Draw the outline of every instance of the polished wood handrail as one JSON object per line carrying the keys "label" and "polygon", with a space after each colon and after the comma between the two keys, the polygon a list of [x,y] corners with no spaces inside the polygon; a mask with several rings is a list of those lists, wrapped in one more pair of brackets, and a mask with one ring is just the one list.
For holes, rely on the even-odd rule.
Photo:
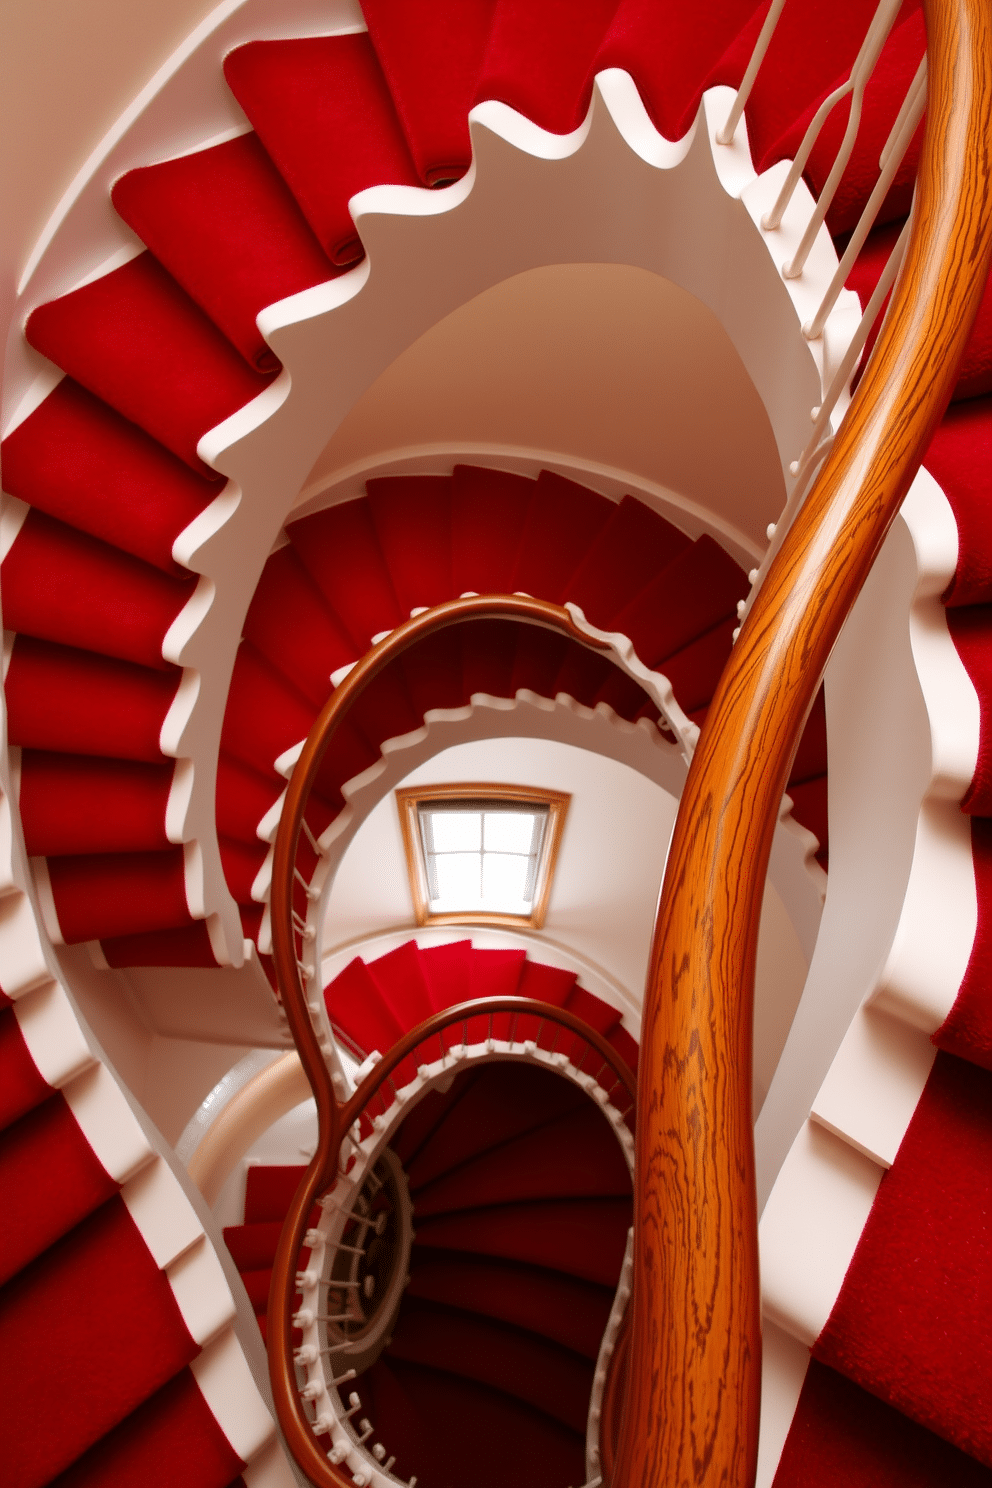
{"label": "polished wood handrail", "polygon": [[988,271],[992,229],[989,193],[992,156],[992,17],[987,0],[924,0],[929,62],[929,104],[910,240],[885,325],[826,463],[757,594],[708,713],[681,799],[659,906],[643,1011],[637,1141],[633,1310],[628,1389],[612,1488],[754,1484],[760,1380],[760,1326],[751,1083],[753,986],[760,909],[774,828],[794,751],[833,647],[947,404]]}
{"label": "polished wood handrail", "polygon": [[[330,696],[309,734],[289,782],[274,847],[271,901],[273,956],[285,1014],[316,1103],[318,1123],[318,1145],[285,1219],[273,1265],[267,1319],[269,1370],[275,1409],[285,1440],[299,1466],[319,1488],[353,1488],[352,1478],[329,1462],[305,1416],[297,1390],[291,1340],[291,1300],[295,1293],[296,1264],[313,1202],[335,1182],[342,1138],[352,1123],[356,1098],[374,1085],[375,1069],[343,1109],[338,1103],[300,980],[293,919],[295,868],[304,815],[319,767],[333,736],[368,685],[398,657],[425,638],[460,622],[497,619],[520,621],[555,631],[590,649],[609,652],[610,643],[587,636],[564,607],[522,595],[484,595],[455,599],[419,614],[398,627],[360,659]],[[558,1008],[553,1015],[598,1047],[603,1041],[579,1020]],[[409,1034],[386,1058],[398,1062],[408,1053]]]}

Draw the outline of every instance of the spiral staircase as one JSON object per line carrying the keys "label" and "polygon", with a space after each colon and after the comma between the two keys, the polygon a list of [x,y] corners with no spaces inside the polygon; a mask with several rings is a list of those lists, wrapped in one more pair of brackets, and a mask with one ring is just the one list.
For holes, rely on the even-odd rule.
{"label": "spiral staircase", "polygon": [[[613,635],[612,659],[531,627],[487,621],[443,631],[384,672],[334,741],[311,799],[309,880],[329,831],[428,715],[472,710],[474,698],[570,700],[573,711],[690,751],[749,599],[746,548],[641,483],[598,477],[559,459],[453,452],[295,503],[334,424],[404,347],[452,309],[513,274],[571,258],[646,264],[714,300],[729,325],[752,287],[760,326],[735,332],[788,466],[857,319],[849,297],[807,345],[798,328],[857,225],[884,146],[925,46],[920,9],[902,6],[866,92],[863,127],[828,213],[806,280],[780,279],[776,236],[759,222],[818,105],[850,67],[871,11],[851,0],[821,16],[787,3],[733,143],[716,139],[764,18],[749,0],[721,0],[706,20],[629,0],[538,7],[488,0],[456,7],[369,1],[309,10],[293,34],[260,7],[223,13],[161,78],[42,243],[20,301],[5,407],[2,594],[7,745],[0,962],[5,1214],[0,1319],[6,1474],[17,1485],[153,1482],[250,1487],[290,1482],[253,1333],[291,1180],[257,1169],[227,1255],[210,1214],[95,1038],[85,1014],[91,986],[131,968],[244,979],[271,1010],[270,854],[291,769],[327,695],[374,642],[415,612],[468,592],[524,593],[570,606],[589,635]],[[989,1254],[992,1027],[987,975],[992,847],[988,728],[990,564],[986,510],[992,454],[992,298],[987,294],[950,404],[886,556],[925,714],[922,765],[882,957],[825,1029],[808,994],[758,1124],[766,1335],[761,1481],[778,1485],[992,1482]],[[623,1143],[605,1143],[585,1100],[508,1064],[468,1073],[415,1109],[394,1141],[416,1220],[409,1284],[390,1342],[351,1386],[386,1446],[367,1470],[453,1485],[474,1456],[473,1481],[503,1481],[518,1454],[535,1478],[582,1481],[588,1403],[629,1222]],[[536,959],[464,946],[357,962],[326,990],[329,1016],[360,1058],[385,1049],[429,1011],[514,988],[575,1010],[633,1065],[637,1048],[615,1009]],[[827,683],[796,756],[787,793],[827,866],[827,722],[832,779],[850,780],[858,751]],[[863,305],[873,295],[910,205],[919,139],[912,142],[846,280]],[[598,1259],[585,1266],[530,1214],[515,1229],[486,1211],[534,1209],[535,1182],[552,1187],[556,1213],[609,1212]],[[174,120],[189,59],[216,74],[190,150]],[[813,197],[827,183],[843,126],[832,117],[804,164]],[[841,886],[825,911],[820,981],[838,974],[828,946],[845,937]],[[489,1137],[443,1155],[472,1101],[489,1110]],[[849,883],[859,836],[836,782],[843,845],[832,882]],[[858,671],[857,645],[888,643],[869,610],[846,642],[845,676]],[[732,264],[707,265],[701,246],[722,231],[740,250]],[[637,220],[627,200],[649,179],[664,195]],[[597,189],[606,225],[573,209]],[[823,1042],[802,1083],[803,1042]]]}

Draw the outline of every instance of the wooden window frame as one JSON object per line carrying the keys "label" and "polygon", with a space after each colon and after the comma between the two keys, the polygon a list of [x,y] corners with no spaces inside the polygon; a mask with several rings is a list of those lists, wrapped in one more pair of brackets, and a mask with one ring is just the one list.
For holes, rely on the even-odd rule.
{"label": "wooden window frame", "polygon": [[[571,795],[553,790],[500,783],[463,782],[400,788],[395,790],[415,918],[417,925],[471,924],[539,929],[543,927]],[[431,913],[423,846],[418,817],[419,808],[453,800],[484,803],[497,802],[502,806],[547,807],[548,818],[538,867],[531,915],[466,910]]]}

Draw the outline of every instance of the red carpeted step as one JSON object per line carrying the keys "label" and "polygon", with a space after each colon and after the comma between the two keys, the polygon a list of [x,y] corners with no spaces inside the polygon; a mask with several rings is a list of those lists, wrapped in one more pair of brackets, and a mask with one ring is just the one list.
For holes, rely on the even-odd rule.
{"label": "red carpeted step", "polygon": [[[517,995],[564,1008],[577,983],[577,973],[527,960],[522,969]],[[537,1016],[526,1014],[516,1020],[516,1037],[521,1039],[534,1038],[542,1047],[569,1050],[573,1042],[572,1035],[554,1025],[545,1024],[543,1028]]]}
{"label": "red carpeted step", "polygon": [[518,590],[559,603],[573,597],[567,590],[570,577],[600,540],[616,508],[608,498],[556,473],[545,470],[538,475],[522,531],[510,587],[513,592]]}
{"label": "red carpeted step", "polygon": [[465,1001],[470,997],[470,964],[473,957],[471,942],[466,939],[438,946],[425,947],[421,951],[421,963],[433,1009],[439,1011]]}
{"label": "red carpeted step", "polygon": [[406,1031],[430,1017],[433,1011],[428,985],[422,968],[420,952],[415,941],[409,941],[371,963],[367,968],[382,1001],[391,1013],[399,1027]]}
{"label": "red carpeted step", "polygon": [[463,175],[472,157],[466,117],[473,103],[496,0],[458,0],[457,6],[432,0],[363,0],[363,10],[370,35],[407,140],[416,170],[425,185],[439,185]]}
{"label": "red carpeted step", "polygon": [[736,625],[736,605],[747,593],[747,577],[730,556],[707,535],[702,535],[692,546],[681,553],[614,618],[614,628],[630,638],[640,659],[650,668],[664,670],[662,663],[697,638],[733,615]]}
{"label": "red carpeted step", "polygon": [[184,855],[182,846],[156,852],[95,854],[48,858],[48,870],[60,929],[67,945],[187,925],[193,920],[186,900]]}
{"label": "red carpeted step", "polygon": [[515,654],[510,684],[512,697],[520,689],[529,690],[543,697],[554,697],[554,685],[571,647],[566,638],[553,632],[534,628],[528,639],[526,647],[518,647]]}
{"label": "red carpeted step", "polygon": [[395,662],[387,667],[368,685],[351,710],[348,721],[367,743],[372,759],[378,759],[383,742],[422,728],[423,715],[416,710],[408,689],[402,667]]}
{"label": "red carpeted step", "polygon": [[417,1247],[501,1257],[557,1270],[598,1284],[615,1286],[621,1267],[632,1213],[629,1199],[608,1199],[519,1203],[466,1213],[427,1218],[417,1224]]}
{"label": "red carpeted step", "polygon": [[988,1227],[992,1204],[992,1073],[940,1052],[893,1165],[883,1180],[827,1326],[814,1346],[815,1357],[992,1468],[992,1294],[988,1274]]}
{"label": "red carpeted step", "polygon": [[25,747],[161,763],[160,733],[180,680],[179,668],[160,671],[20,635],[15,640],[4,686],[7,706],[9,743]]}
{"label": "red carpeted step", "polygon": [[140,1484],[169,1488],[245,1488],[240,1472],[242,1463],[219,1426],[190,1370],[183,1369],[122,1421],[53,1482],[52,1488],[107,1488],[111,1485]]}
{"label": "red carpeted step", "polygon": [[526,636],[518,626],[499,620],[486,621],[482,620],[465,626],[462,645],[463,683],[466,701],[477,693],[501,697],[509,696],[518,646],[526,644]]}
{"label": "red carpeted step", "polygon": [[407,1289],[408,1296],[441,1303],[506,1322],[548,1338],[590,1360],[596,1360],[613,1301],[613,1290],[553,1272],[475,1256],[460,1256],[440,1253],[421,1255]]}
{"label": "red carpeted step", "polygon": [[300,558],[354,647],[350,661],[359,658],[368,648],[374,635],[397,626],[405,617],[395,596],[367,503],[363,500],[346,501],[288,526],[286,531]]}
{"label": "red carpeted step", "polygon": [[503,1066],[493,1066],[459,1077],[452,1090],[457,1102],[407,1167],[411,1191],[416,1191],[452,1170],[490,1150],[581,1108],[589,1100],[575,1085],[561,1077],[550,1077],[545,1070],[514,1062]]}
{"label": "red carpeted step", "polygon": [[435,605],[455,597],[451,575],[450,529],[451,525],[451,478],[447,476],[383,477],[366,481],[368,504],[379,545],[388,569],[401,611],[405,617],[416,607]]}
{"label": "red carpeted step", "polygon": [[377,1050],[385,1055],[399,1040],[405,1030],[385,1003],[367,966],[360,958],[354,958],[324,990],[324,999],[331,1022],[338,1025],[368,1053]]}
{"label": "red carpeted step", "polygon": [[[469,1464],[473,1488],[501,1488],[508,1482],[521,1482],[525,1469],[527,1483],[583,1483],[585,1476],[584,1437],[520,1401],[460,1377],[453,1362],[450,1371],[435,1370],[394,1359],[388,1364],[413,1406],[400,1430],[393,1411],[388,1416],[394,1432],[388,1441],[389,1450],[398,1452],[397,1469],[421,1473],[436,1488],[463,1488],[466,1478],[465,1464]],[[445,1432],[422,1431],[419,1422],[445,1421]],[[374,1372],[378,1386],[379,1365]]]}
{"label": "red carpeted step", "polygon": [[232,838],[250,842],[257,839],[257,827],[281,792],[270,777],[262,774],[229,754],[222,753],[218,759],[216,805],[216,819],[218,832]]}
{"label": "red carpeted step", "polygon": [[462,675],[462,632],[465,627],[455,626],[430,636],[402,655],[398,663],[414,708],[422,719],[429,710],[455,708],[462,705],[464,698]]}
{"label": "red carpeted step", "polygon": [[631,74],[656,128],[669,140],[681,139],[694,120],[704,88],[723,81],[736,85],[743,75],[754,38],[736,51],[729,50],[753,13],[759,10],[762,17],[767,7],[752,0],[713,0],[707,5],[705,25],[700,25],[697,11],[682,6],[659,6],[652,0],[621,0],[592,64],[593,74],[609,68],[619,68]]}
{"label": "red carpeted step", "polygon": [[380,756],[379,747],[372,747],[358,730],[356,718],[348,717],[335,731],[315,778],[315,787],[323,799],[336,805],[340,797],[340,788],[377,762]]}
{"label": "red carpeted step", "polygon": [[585,559],[570,577],[563,597],[579,605],[589,620],[601,629],[611,629],[614,617],[657,575],[691,544],[691,540],[643,502],[628,495],[614,508],[609,521]]}
{"label": "red carpeted step", "polygon": [[17,1121],[50,1097],[53,1091],[39,1072],[29,1052],[9,1000],[4,995],[0,1007],[0,1131]]}
{"label": "red carpeted step", "polygon": [[261,773],[274,776],[274,761],[290,747],[306,738],[313,723],[316,711],[311,703],[248,642],[243,641],[238,649],[228,696],[222,734],[222,749]]}
{"label": "red carpeted step", "polygon": [[473,947],[469,970],[469,995],[472,1000],[520,995],[518,990],[527,954],[523,949],[497,949]]}
{"label": "red carpeted step", "polygon": [[202,477],[67,376],[46,399],[2,444],[4,490],[45,513],[173,575],[186,575],[171,555],[175,539],[215,497],[219,489],[215,473]]}
{"label": "red carpeted step", "polygon": [[932,439],[925,458],[925,465],[941,486],[952,508],[958,529],[959,549],[955,574],[943,597],[944,604],[955,607],[992,602],[992,558],[987,541],[987,517],[989,490],[989,471],[992,467],[992,395],[952,404]]}
{"label": "red carpeted step", "polygon": [[391,1139],[390,1145],[405,1167],[431,1137],[433,1133],[446,1118],[451,1108],[469,1088],[469,1082],[463,1081],[452,1093],[446,1094],[436,1090],[430,1091],[413,1107]]}
{"label": "red carpeted step", "polygon": [[281,1224],[292,1200],[306,1171],[306,1165],[253,1165],[248,1167],[246,1176],[245,1223],[253,1225],[276,1221]]}
{"label": "red carpeted step", "polygon": [[[41,1488],[177,1374],[199,1351],[184,1323],[166,1276],[159,1270],[120,1198],[114,1196],[0,1290],[0,1383],[8,1419],[19,1421],[19,1431],[5,1446],[5,1473],[22,1488]],[[37,1355],[38,1337],[58,1337],[58,1347],[46,1351],[43,1390],[35,1370],[24,1368],[24,1360]]]}
{"label": "red carpeted step", "polygon": [[154,932],[130,934],[118,937],[104,937],[101,941],[101,950],[109,965],[116,968],[140,966],[171,967],[201,967],[212,968],[218,965],[211,946],[207,926],[204,921],[197,921],[177,928]]}
{"label": "red carpeted step", "polygon": [[350,199],[365,188],[384,183],[418,185],[419,181],[381,71],[367,34],[251,42],[230,52],[223,63],[226,79],[327,255],[335,265],[349,265],[362,257],[362,246],[349,210]]}
{"label": "red carpeted step", "polygon": [[172,578],[151,566],[38,511],[30,511],[2,565],[5,625],[11,630],[155,668],[167,667],[161,653],[164,636],[193,592],[195,578]]}
{"label": "red carpeted step", "polygon": [[237,903],[246,905],[252,903],[252,887],[269,851],[268,844],[257,839],[253,842],[238,841],[218,834],[218,845],[226,882]]}
{"label": "red carpeted step", "polygon": [[495,1320],[412,1298],[404,1302],[385,1355],[391,1366],[396,1359],[425,1368],[444,1369],[456,1365],[460,1376],[516,1398],[556,1420],[578,1434],[583,1431],[587,1417],[592,1370],[588,1360],[537,1335]]}
{"label": "red carpeted step", "polygon": [[973,605],[946,609],[946,619],[950,636],[979,698],[980,708],[980,724],[977,759],[972,781],[961,803],[963,810],[975,816],[992,816],[992,720],[989,716],[989,701],[992,697],[992,610],[986,605]]}
{"label": "red carpeted step", "polygon": [[271,1265],[263,1268],[241,1271],[241,1279],[264,1336],[264,1326],[271,1286],[272,1269]]}
{"label": "red carpeted step", "polygon": [[456,595],[470,590],[481,594],[511,592],[517,568],[517,556],[534,491],[534,483],[523,476],[497,470],[457,464],[452,474],[451,541],[452,586]]}
{"label": "red carpeted step", "polygon": [[333,277],[335,272],[295,200],[254,133],[247,133],[208,148],[128,172],[116,181],[111,194],[115,209],[176,281],[254,368],[262,373],[279,369],[280,363],[257,329],[256,316],[265,307]]}
{"label": "red carpeted step", "polygon": [[147,251],[113,272],[33,311],[24,330],[30,344],[94,394],[201,473],[209,471],[195,452],[200,437],[258,395],[268,385],[272,375],[255,372]]}
{"label": "red carpeted step", "polygon": [[666,658],[657,666],[671,682],[677,700],[686,712],[690,713],[709,704],[732,648],[734,630],[738,623],[736,615],[731,615],[713,628],[698,636],[688,645]]}
{"label": "red carpeted step", "polygon": [[8,1280],[107,1201],[119,1188],[101,1165],[60,1093],[49,1092],[48,1098],[4,1130],[0,1138],[0,1184],[5,1195],[0,1233],[0,1285]]}
{"label": "red carpeted step", "polygon": [[242,634],[276,671],[283,675],[319,710],[331,692],[330,676],[336,669],[357,659],[356,647],[331,610],[293,546],[286,545],[273,554],[265,564],[246,616]]}
{"label": "red carpeted step", "polygon": [[578,7],[570,0],[547,0],[538,7],[525,0],[498,0],[476,94],[477,100],[494,99],[504,102],[551,133],[564,134],[579,128],[588,109],[592,84],[591,65],[617,8],[618,0],[590,0]]}
{"label": "red carpeted step", "polygon": [[992,820],[986,817],[973,817],[971,823],[971,846],[977,894],[977,926],[967,968],[952,1009],[933,1039],[939,1047],[992,1071],[992,1002],[988,990],[992,983]]}
{"label": "red carpeted step", "polygon": [[631,1194],[629,1171],[614,1133],[597,1107],[587,1100],[584,1107],[467,1160],[464,1165],[415,1190],[414,1200],[418,1226],[425,1217],[536,1199],[622,1197]]}
{"label": "red carpeted step", "polygon": [[627,1065],[631,1072],[636,1073],[638,1061],[639,1049],[638,1043],[622,1026],[618,1026],[606,1035],[606,1040],[617,1052]]}
{"label": "red carpeted step", "polygon": [[815,1359],[811,1360],[772,1488],[951,1488],[991,1488],[992,1471]]}
{"label": "red carpeted step", "polygon": [[21,760],[19,804],[27,854],[40,856],[100,852],[152,851],[169,846],[165,828],[165,814],[174,772],[171,762],[157,765],[24,749]]}
{"label": "red carpeted step", "polygon": [[[278,1219],[252,1222],[236,1226],[225,1227],[223,1232],[225,1243],[240,1273],[270,1269],[274,1260],[285,1215]],[[250,1168],[249,1172],[257,1172],[262,1170]]]}

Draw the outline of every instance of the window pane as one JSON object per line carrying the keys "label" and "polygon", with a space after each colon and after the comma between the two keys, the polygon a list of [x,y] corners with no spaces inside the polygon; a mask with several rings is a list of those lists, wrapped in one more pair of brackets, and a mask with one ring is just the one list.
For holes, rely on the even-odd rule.
{"label": "window pane", "polygon": [[503,854],[486,854],[483,859],[483,898],[486,909],[496,912],[513,913],[529,913],[531,906],[525,895],[531,859],[527,856]]}
{"label": "window pane", "polygon": [[439,912],[481,908],[480,857],[479,853],[446,853],[436,857],[434,861],[437,886],[437,899],[432,902],[432,909]]}
{"label": "window pane", "polygon": [[481,829],[482,817],[480,811],[458,810],[433,810],[429,813],[433,842],[426,844],[437,853],[478,851],[481,847]]}
{"label": "window pane", "polygon": [[484,843],[487,852],[505,852],[529,855],[534,849],[535,827],[538,815],[533,811],[509,812],[486,812]]}

